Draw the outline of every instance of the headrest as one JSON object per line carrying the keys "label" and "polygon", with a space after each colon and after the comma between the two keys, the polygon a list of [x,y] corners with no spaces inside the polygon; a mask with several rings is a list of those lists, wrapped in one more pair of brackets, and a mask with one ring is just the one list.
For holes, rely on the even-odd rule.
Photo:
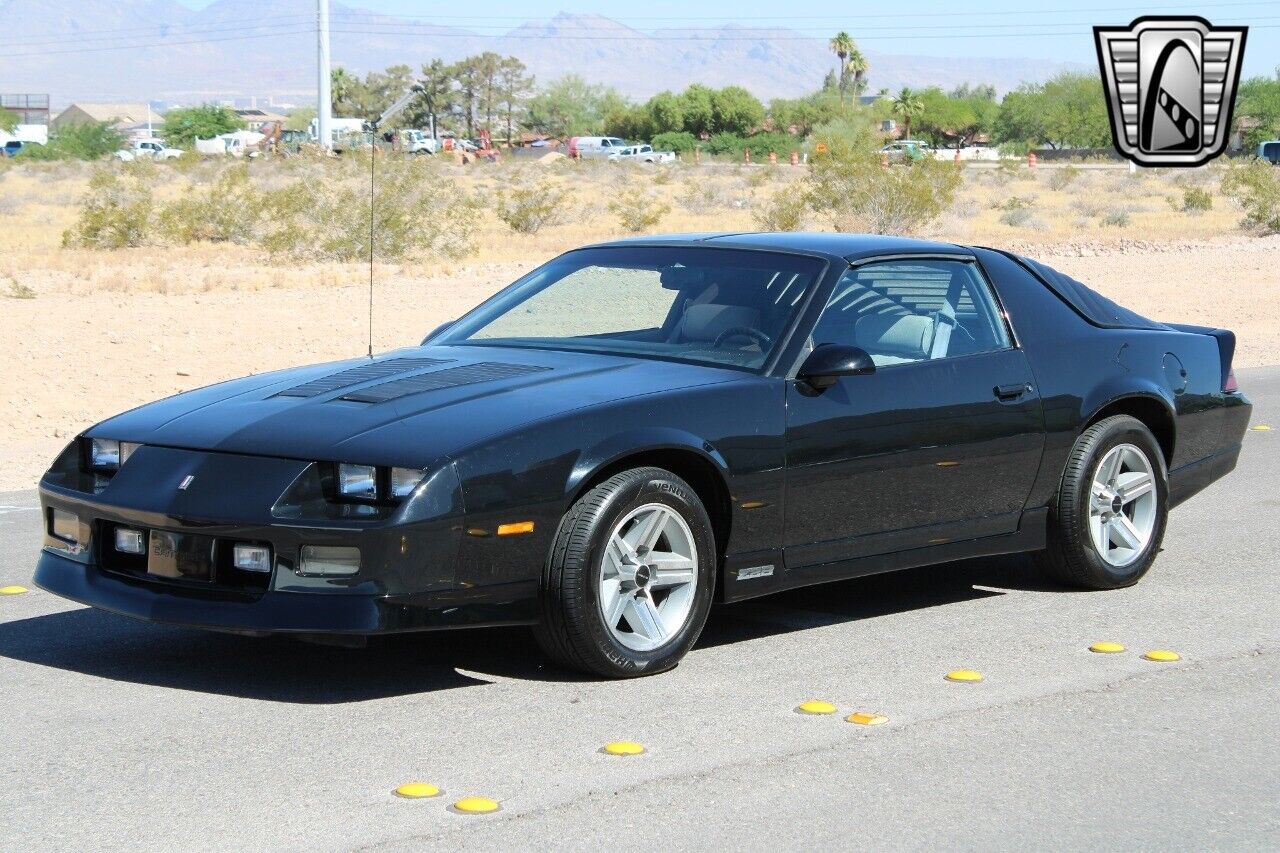
{"label": "headrest", "polygon": [[862,316],[855,322],[854,337],[857,344],[872,353],[904,356],[920,359],[928,358],[933,342],[935,324],[932,317],[912,314],[902,315],[884,314]]}
{"label": "headrest", "polygon": [[760,313],[755,309],[742,306],[733,306],[710,303],[690,305],[685,311],[679,329],[679,338],[680,342],[693,341],[713,341],[726,330],[735,327],[760,328]]}

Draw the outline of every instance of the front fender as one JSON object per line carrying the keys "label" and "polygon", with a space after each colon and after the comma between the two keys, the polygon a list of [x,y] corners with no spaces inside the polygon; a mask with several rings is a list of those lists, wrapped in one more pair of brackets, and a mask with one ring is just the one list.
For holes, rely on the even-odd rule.
{"label": "front fender", "polygon": [[670,450],[688,451],[711,463],[726,481],[729,476],[729,465],[720,452],[708,441],[690,432],[678,428],[653,426],[637,428],[613,434],[585,449],[570,472],[565,488],[565,495],[570,504],[583,485],[598,473],[618,460],[637,453]]}

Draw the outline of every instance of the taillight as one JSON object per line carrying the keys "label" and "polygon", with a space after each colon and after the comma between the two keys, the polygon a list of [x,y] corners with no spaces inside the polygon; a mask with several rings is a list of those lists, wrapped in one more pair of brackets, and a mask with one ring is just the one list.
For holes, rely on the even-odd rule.
{"label": "taillight", "polygon": [[1239,388],[1233,369],[1229,369],[1227,377],[1222,390],[1226,393],[1235,393],[1239,392]]}

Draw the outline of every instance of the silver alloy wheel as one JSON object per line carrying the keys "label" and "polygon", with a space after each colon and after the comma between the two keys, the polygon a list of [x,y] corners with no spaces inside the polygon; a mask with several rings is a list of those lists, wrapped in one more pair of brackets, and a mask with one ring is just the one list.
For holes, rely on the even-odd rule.
{"label": "silver alloy wheel", "polygon": [[1141,449],[1131,444],[1122,444],[1113,448],[1105,454],[1095,471],[1091,485],[1089,528],[1094,548],[1104,561],[1115,567],[1124,567],[1135,561],[1144,551],[1156,527],[1158,503],[1153,465]]}
{"label": "silver alloy wheel", "polygon": [[649,651],[665,644],[683,628],[692,610],[698,581],[698,553],[691,529],[677,511],[663,504],[654,503],[642,506],[629,513],[616,525],[609,538],[601,564],[599,598],[603,618],[613,637],[624,646],[635,651]]}

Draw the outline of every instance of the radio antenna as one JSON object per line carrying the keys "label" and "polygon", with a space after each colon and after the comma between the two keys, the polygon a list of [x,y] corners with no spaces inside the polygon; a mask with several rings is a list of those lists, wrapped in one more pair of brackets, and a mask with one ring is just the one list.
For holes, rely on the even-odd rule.
{"label": "radio antenna", "polygon": [[373,359],[373,331],[375,236],[377,135],[383,123],[403,110],[419,93],[415,88],[411,88],[377,118],[369,123],[370,135],[370,195],[369,250],[368,333],[368,344],[367,355],[369,359]]}

